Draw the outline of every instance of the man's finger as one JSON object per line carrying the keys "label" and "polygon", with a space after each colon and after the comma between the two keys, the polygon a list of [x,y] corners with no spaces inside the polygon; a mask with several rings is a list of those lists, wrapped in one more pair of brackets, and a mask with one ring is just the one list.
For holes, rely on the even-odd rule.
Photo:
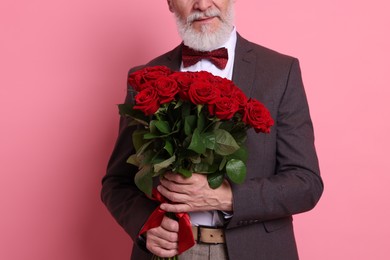
{"label": "man's finger", "polygon": [[180,174],[174,173],[166,173],[163,178],[164,180],[164,178],[170,181],[182,184],[186,184],[191,183],[191,178],[186,178]]}
{"label": "man's finger", "polygon": [[161,185],[165,188],[172,192],[181,193],[185,193],[185,186],[183,184],[179,184],[177,183],[163,178],[163,179],[160,180]]}
{"label": "man's finger", "polygon": [[163,257],[171,257],[178,254],[178,250],[177,242],[175,243],[169,242],[159,238],[152,235],[149,236],[151,237],[147,237],[147,241],[146,246],[149,251],[158,256]]}
{"label": "man's finger", "polygon": [[162,203],[160,206],[161,209],[168,212],[179,213],[186,212],[190,212],[194,210],[187,204],[174,204]]}
{"label": "man's finger", "polygon": [[189,197],[188,194],[184,193],[179,193],[175,191],[173,191],[173,192],[161,185],[160,184],[157,188],[157,189],[164,197],[173,202],[178,203],[188,201]]}
{"label": "man's finger", "polygon": [[175,233],[176,235],[179,230],[179,226],[177,221],[170,218],[166,216],[165,215],[161,223],[161,226],[164,230]]}

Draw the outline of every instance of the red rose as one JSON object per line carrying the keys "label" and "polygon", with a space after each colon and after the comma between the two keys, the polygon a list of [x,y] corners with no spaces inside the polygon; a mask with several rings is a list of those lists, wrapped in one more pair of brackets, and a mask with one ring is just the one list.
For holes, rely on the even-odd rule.
{"label": "red rose", "polygon": [[179,89],[179,95],[182,100],[187,101],[189,100],[188,91],[190,87],[194,80],[194,75],[196,75],[192,72],[176,72],[168,76],[177,82]]}
{"label": "red rose", "polygon": [[133,73],[129,75],[128,82],[129,85],[135,90],[139,92],[140,90],[141,92],[140,86],[145,83],[144,79],[143,78],[144,71],[142,70],[138,70],[140,71],[133,72]]}
{"label": "red rose", "polygon": [[150,82],[152,82],[161,77],[169,76],[172,72],[170,69],[164,66],[155,66],[153,67],[147,67],[143,69],[137,71],[129,75],[128,81],[129,85],[133,87],[137,92],[139,92],[148,87],[143,84]]}
{"label": "red rose", "polygon": [[239,109],[239,105],[235,99],[233,98],[225,97],[221,97],[214,103],[216,104],[209,105],[209,111],[211,115],[215,115],[217,117],[222,120],[226,120],[231,119],[238,110]]}
{"label": "red rose", "polygon": [[218,76],[215,76],[209,72],[204,71],[201,71],[193,73],[194,79],[196,79],[196,81],[200,81],[211,82]]}
{"label": "red rose", "polygon": [[247,124],[253,127],[257,134],[259,132],[269,133],[271,127],[274,123],[274,122],[268,110],[263,104],[258,101],[254,99],[249,99],[245,108],[242,121]]}
{"label": "red rose", "polygon": [[220,91],[216,88],[214,88],[212,84],[210,82],[204,81],[195,81],[190,87],[190,88],[188,92],[189,97],[192,103],[197,105],[200,104],[211,104],[215,103],[220,96]]}
{"label": "red rose", "polygon": [[140,110],[146,115],[151,115],[155,113],[159,108],[160,104],[159,103],[158,94],[157,92],[154,88],[150,87],[144,89],[138,93],[135,97],[135,106],[132,108]]}
{"label": "red rose", "polygon": [[153,82],[153,84],[158,94],[160,102],[160,104],[168,103],[175,99],[175,95],[179,92],[179,89],[176,81],[168,77],[161,77]]}
{"label": "red rose", "polygon": [[233,96],[237,103],[238,103],[239,107],[239,111],[243,112],[244,111],[248,101],[248,99],[244,92],[239,88],[237,87],[235,87],[233,91]]}
{"label": "red rose", "polygon": [[234,96],[234,91],[235,85],[230,81],[226,79],[226,80],[227,81],[223,80],[216,82],[213,83],[214,87],[220,90],[222,98],[223,97],[230,97]]}
{"label": "red rose", "polygon": [[166,67],[162,66],[157,66],[153,67],[150,67],[145,69],[145,73],[146,72],[143,77],[143,79],[147,82],[156,80],[162,77],[165,77],[171,74],[172,72],[171,70]]}
{"label": "red rose", "polygon": [[248,100],[248,99],[242,90],[236,86],[233,82],[225,78],[220,78],[222,79],[215,83],[215,87],[220,90],[221,94],[222,97],[226,97],[233,98],[239,105],[239,111],[243,111],[245,107]]}

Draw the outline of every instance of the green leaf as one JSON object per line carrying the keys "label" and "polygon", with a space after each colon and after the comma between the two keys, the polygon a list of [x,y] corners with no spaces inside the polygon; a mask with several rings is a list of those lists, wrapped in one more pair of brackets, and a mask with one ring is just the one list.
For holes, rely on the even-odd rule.
{"label": "green leaf", "polygon": [[173,147],[172,143],[167,140],[165,140],[165,144],[164,149],[167,151],[170,156],[174,155],[173,154]]}
{"label": "green leaf", "polygon": [[150,165],[146,165],[143,167],[136,173],[135,178],[134,180],[137,187],[148,196],[151,197],[152,191],[153,182],[152,181],[153,172],[151,167]]}
{"label": "green leaf", "polygon": [[183,104],[182,98],[181,100],[180,98],[174,107],[175,110],[182,106]]}
{"label": "green leaf", "polygon": [[202,139],[200,134],[198,128],[196,128],[192,136],[190,145],[189,145],[188,149],[193,151],[199,154],[203,154],[206,150],[206,148],[205,144]]}
{"label": "green leaf", "polygon": [[201,162],[197,164],[194,164],[193,168],[193,172],[207,174],[216,172],[218,170],[218,166],[216,165],[211,165],[206,162]]}
{"label": "green leaf", "polygon": [[240,147],[237,151],[232,154],[226,157],[230,160],[231,159],[236,159],[240,160],[244,162],[246,162],[248,157],[248,153],[246,149],[246,147]]}
{"label": "green leaf", "polygon": [[219,128],[225,130],[229,132],[231,132],[231,130],[232,130],[234,126],[234,122],[230,121],[222,121],[220,125],[219,124]]}
{"label": "green leaf", "polygon": [[[202,132],[203,131],[205,127],[205,123],[206,119],[205,114],[201,111],[202,107],[203,106],[199,105],[197,106],[198,110],[197,127],[199,130],[199,132]],[[200,108],[200,112],[199,110]]]}
{"label": "green leaf", "polygon": [[148,142],[144,144],[139,148],[137,152],[137,156],[143,153],[144,153],[144,152],[149,146],[149,145],[153,143],[153,141],[148,141]]}
{"label": "green leaf", "polygon": [[[213,123],[212,126],[213,126],[212,129],[214,130],[219,129],[221,125],[223,122],[221,121],[217,121]],[[215,118],[214,121],[216,120]]]}
{"label": "green leaf", "polygon": [[241,131],[235,131],[231,133],[234,138],[239,145],[240,145],[244,144],[247,138],[247,134],[245,129],[241,129]]}
{"label": "green leaf", "polygon": [[228,157],[224,156],[219,166],[219,170],[222,171],[224,168],[227,162],[227,158]]}
{"label": "green leaf", "polygon": [[[135,120],[137,122],[136,123],[140,124],[147,126],[148,126],[147,120],[148,122],[149,120],[150,119],[146,116],[145,116],[143,112],[139,110],[133,109],[134,105],[132,104],[128,104],[124,103],[126,104],[119,104],[118,106],[119,114],[124,117],[129,117]],[[130,122],[130,125],[134,125],[135,123],[134,121]]]}
{"label": "green leaf", "polygon": [[136,159],[139,164],[138,168],[141,168],[148,164],[151,164],[154,157],[155,157],[156,153],[156,152],[151,149],[147,149],[141,153],[137,153],[136,156],[137,156]]}
{"label": "green leaf", "polygon": [[123,116],[131,114],[134,111],[133,108],[134,105],[133,104],[129,104],[125,103],[126,104],[118,104],[117,107],[118,105],[119,114]]}
{"label": "green leaf", "polygon": [[186,116],[184,120],[184,131],[187,136],[191,135],[194,130],[196,126],[196,116],[194,115],[188,115],[190,116]]}
{"label": "green leaf", "polygon": [[158,135],[160,134],[152,133],[148,133],[144,134],[143,138],[147,140],[159,138],[164,138],[172,135],[180,131],[178,130],[180,129],[176,129],[176,130],[170,133],[166,134]]}
{"label": "green leaf", "polygon": [[239,149],[239,147],[235,140],[230,133],[222,129],[215,129],[214,131],[216,139],[215,151],[216,153],[224,156],[232,154]]}
{"label": "green leaf", "polygon": [[149,124],[149,127],[150,133],[158,135],[156,134],[159,134],[158,128],[156,126],[156,122],[158,122],[158,120],[151,120]]}
{"label": "green leaf", "polygon": [[154,164],[154,171],[157,172],[161,171],[163,169],[167,168],[176,160],[176,156],[174,155],[168,159],[156,164]]}
{"label": "green leaf", "polygon": [[209,164],[210,165],[212,165],[214,162],[214,151],[209,149],[207,149],[204,155],[204,158],[201,160],[203,160]]}
{"label": "green leaf", "polygon": [[201,159],[200,154],[194,154],[196,155],[192,155],[188,156],[188,159],[194,164],[200,163],[201,161]]}
{"label": "green leaf", "polygon": [[207,176],[208,181],[210,188],[215,189],[221,186],[223,182],[224,178],[224,177],[223,173],[219,172],[215,172]]}
{"label": "green leaf", "polygon": [[216,138],[214,132],[204,132],[206,133],[202,133],[201,136],[205,143],[207,149],[215,150]]}
{"label": "green leaf", "polygon": [[154,139],[156,138],[160,138],[161,136],[151,133],[147,133],[145,134],[144,134],[143,138],[146,140]]}
{"label": "green leaf", "polygon": [[184,102],[182,106],[182,118],[186,118],[185,117],[190,115],[191,113],[191,103],[187,102]]}
{"label": "green leaf", "polygon": [[176,169],[178,170],[176,171],[185,177],[188,178],[192,176],[192,172],[186,169],[180,167],[181,168]]}
{"label": "green leaf", "polygon": [[134,120],[131,120],[128,124],[128,126],[134,126],[143,125],[145,127],[149,126],[148,125],[147,121],[142,120],[135,118],[129,117],[133,119]]}
{"label": "green leaf", "polygon": [[132,139],[135,150],[138,151],[141,147],[142,145],[146,143],[145,139],[143,137],[144,134],[149,132],[147,131],[142,129],[138,129],[134,131],[132,135]]}
{"label": "green leaf", "polygon": [[137,154],[134,154],[132,155],[128,158],[126,162],[130,164],[132,164],[138,167],[140,166],[140,163],[138,159]]}
{"label": "green leaf", "polygon": [[169,134],[171,132],[171,128],[170,127],[169,122],[165,121],[162,121],[158,120],[157,122],[156,120],[154,124],[159,131],[164,134]]}
{"label": "green leaf", "polygon": [[232,159],[228,161],[226,165],[226,172],[228,176],[231,181],[237,184],[240,184],[244,182],[246,175],[246,166],[244,162],[240,160],[234,159]]}

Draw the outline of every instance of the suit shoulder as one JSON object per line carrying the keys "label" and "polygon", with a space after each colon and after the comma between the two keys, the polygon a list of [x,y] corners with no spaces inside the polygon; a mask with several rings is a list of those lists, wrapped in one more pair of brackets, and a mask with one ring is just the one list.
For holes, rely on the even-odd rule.
{"label": "suit shoulder", "polygon": [[247,56],[245,55],[255,56],[257,61],[266,66],[277,67],[290,67],[293,63],[297,62],[299,63],[298,59],[292,56],[284,54],[275,50],[266,47],[253,42],[247,40],[239,36],[240,47],[240,51],[242,55]]}
{"label": "suit shoulder", "polygon": [[266,71],[273,74],[278,74],[280,73],[284,75],[289,75],[290,71],[294,68],[299,68],[300,64],[299,60],[295,57],[288,55],[266,47],[260,45],[255,43],[250,43],[252,47],[252,55],[256,55],[256,67],[261,71]]}
{"label": "suit shoulder", "polygon": [[292,60],[297,59],[297,58],[287,54],[282,53],[276,50],[271,49],[267,47],[248,41],[248,43],[253,49],[257,55],[259,55],[275,59],[280,60]]}

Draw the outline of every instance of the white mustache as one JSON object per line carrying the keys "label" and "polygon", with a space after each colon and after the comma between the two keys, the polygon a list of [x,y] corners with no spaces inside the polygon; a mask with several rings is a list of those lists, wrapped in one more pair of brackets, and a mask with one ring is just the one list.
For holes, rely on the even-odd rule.
{"label": "white mustache", "polygon": [[191,14],[187,17],[187,23],[191,23],[197,20],[202,19],[214,17],[216,17],[220,16],[220,11],[217,9],[209,9],[204,12],[202,12],[196,11]]}

